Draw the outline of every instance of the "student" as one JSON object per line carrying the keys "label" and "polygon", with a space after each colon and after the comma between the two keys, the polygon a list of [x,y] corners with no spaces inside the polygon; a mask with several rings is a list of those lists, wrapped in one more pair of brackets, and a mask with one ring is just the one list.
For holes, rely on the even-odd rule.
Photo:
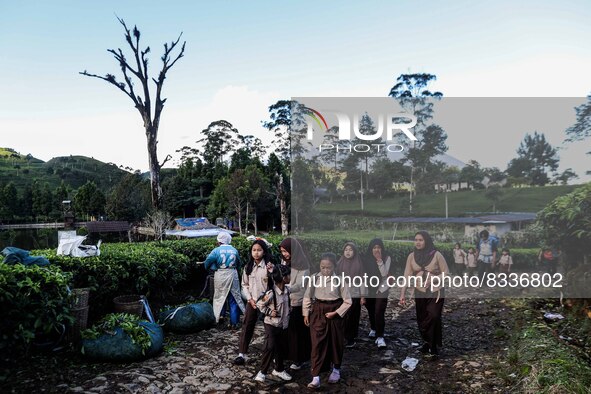
{"label": "student", "polygon": [[503,250],[502,248],[502,253],[500,258],[498,262],[500,267],[500,272],[503,273],[510,273],[511,269],[511,265],[513,265],[512,257],[511,257],[509,249],[505,248]]}
{"label": "student", "polygon": [[271,374],[289,382],[293,378],[285,370],[284,365],[284,361],[286,354],[287,331],[290,317],[290,308],[289,289],[286,285],[290,280],[290,267],[283,265],[274,268],[272,275],[271,289],[265,293],[264,297],[257,302],[257,306],[265,316],[264,320],[265,334],[265,346],[261,360],[261,368],[254,380],[260,382],[264,382],[272,361],[274,360],[275,367]]}
{"label": "student", "polygon": [[478,276],[481,277],[486,273],[493,272],[495,265],[497,255],[498,239],[495,237],[490,235],[487,230],[482,230],[479,235],[479,239],[476,244],[478,272]]}
{"label": "student", "polygon": [[386,251],[382,240],[377,238],[370,241],[367,251],[366,258],[365,267],[368,277],[368,284],[372,277],[377,277],[377,287],[369,286],[365,304],[369,317],[371,330],[369,334],[370,338],[377,338],[375,342],[379,349],[387,349],[384,337],[385,325],[385,313],[388,301],[388,297],[390,289],[388,285],[388,278],[395,275],[395,265],[388,253]]}
{"label": "student", "polygon": [[239,342],[239,353],[234,362],[235,365],[244,365],[247,359],[246,354],[254,333],[255,326],[258,319],[259,311],[256,305],[257,300],[264,294],[268,287],[269,283],[269,275],[273,270],[273,265],[271,259],[271,253],[267,244],[264,240],[258,239],[252,243],[250,250],[250,259],[243,272],[242,277],[242,295],[247,301]]}
{"label": "student", "polygon": [[320,262],[320,272],[310,277],[310,285],[306,290],[303,301],[303,314],[305,326],[309,326],[312,347],[311,362],[312,381],[308,384],[308,388],[320,388],[320,372],[325,360],[331,359],[333,368],[328,380],[329,383],[337,383],[340,379],[340,370],[344,349],[344,316],[352,304],[348,286],[343,283],[338,287],[333,287],[331,281],[336,265],[336,256],[332,253],[323,253]]}
{"label": "student", "polygon": [[239,323],[240,311],[244,312],[245,308],[242,300],[237,270],[240,264],[238,251],[230,245],[232,238],[230,234],[226,232],[220,232],[217,237],[218,246],[209,254],[204,263],[205,269],[210,269],[215,271],[214,280],[214,290],[213,307],[216,323],[219,323],[220,315],[224,304],[227,298],[230,308],[230,328],[237,328]]}
{"label": "student", "polygon": [[476,258],[476,253],[475,249],[471,247],[468,251],[465,261],[467,272],[469,277],[476,275],[477,262]]}
{"label": "student", "polygon": [[[366,301],[365,296],[367,296],[367,288],[362,286],[361,288],[354,286],[349,287],[352,303],[351,307],[345,316],[345,333],[346,347],[351,348],[355,346],[358,333],[361,309],[361,305],[365,305]],[[363,264],[356,245],[352,242],[346,242],[343,248],[343,254],[337,264],[336,272],[337,276],[346,278],[352,283],[355,277],[363,277],[364,271]]]}
{"label": "student", "polygon": [[294,238],[286,238],[280,244],[280,251],[282,258],[281,264],[291,267],[291,279],[289,284],[292,313],[289,323],[288,336],[289,350],[288,359],[292,361],[289,369],[296,370],[302,369],[302,364],[310,360],[310,331],[304,323],[302,311],[302,306],[305,290],[303,283],[303,277],[309,277],[310,273],[309,262],[300,243]]}
{"label": "student", "polygon": [[[427,353],[431,356],[438,356],[438,346],[442,346],[442,314],[445,294],[443,288],[431,288],[430,277],[448,275],[449,271],[446,261],[442,254],[436,250],[431,237],[426,231],[420,231],[415,234],[415,247],[413,252],[408,255],[404,275],[407,279],[408,283],[412,283],[411,277],[421,277],[423,281],[417,280],[414,293],[418,327],[424,344],[419,350],[423,353]],[[406,302],[405,294],[406,288],[402,288],[399,304],[403,306]]]}
{"label": "student", "polygon": [[462,250],[461,245],[460,243],[455,243],[453,251],[454,261],[454,273],[457,275],[462,275],[464,271],[465,265],[466,254],[464,250]]}

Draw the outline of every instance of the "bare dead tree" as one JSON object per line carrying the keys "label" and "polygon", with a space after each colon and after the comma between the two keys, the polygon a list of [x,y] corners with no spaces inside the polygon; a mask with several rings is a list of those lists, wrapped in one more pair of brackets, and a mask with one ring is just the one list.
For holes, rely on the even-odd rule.
{"label": "bare dead tree", "polygon": [[[172,158],[169,154],[160,164],[157,155],[157,140],[160,118],[166,98],[161,98],[162,87],[167,73],[184,54],[186,41],[183,42],[176,56],[171,55],[179,43],[182,36],[182,32],[174,42],[164,44],[164,53],[161,58],[162,66],[158,74],[158,78],[150,78],[148,74],[148,60],[146,56],[150,53],[150,46],[141,51],[140,46],[140,32],[135,25],[132,31],[128,28],[123,19],[117,17],[125,31],[125,38],[132,51],[134,61],[128,62],[121,48],[108,50],[119,63],[124,81],[118,81],[113,74],[100,75],[92,74],[86,71],[79,73],[83,75],[101,79],[113,85],[122,91],[131,99],[142,118],[146,134],[151,182],[152,205],[156,209],[161,208],[162,190],[160,184],[160,171],[166,162]],[[152,111],[152,103],[149,86],[150,79],[154,82],[156,87],[154,107]],[[143,99],[140,93],[136,93],[134,86],[134,78],[138,80],[143,94]]]}

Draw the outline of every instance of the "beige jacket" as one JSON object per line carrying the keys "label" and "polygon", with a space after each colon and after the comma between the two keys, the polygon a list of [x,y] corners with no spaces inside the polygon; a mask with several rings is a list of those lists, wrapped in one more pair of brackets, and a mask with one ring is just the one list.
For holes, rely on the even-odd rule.
{"label": "beige jacket", "polygon": [[[414,285],[415,289],[421,292],[425,292],[431,289],[430,280],[423,279],[421,284],[421,278],[426,278],[427,274],[431,277],[436,275],[441,277],[444,274],[449,277],[449,269],[444,257],[438,250],[434,255],[430,263],[423,268],[416,263],[414,259],[414,253],[410,254],[407,259],[404,275],[407,279],[407,288]],[[431,291],[435,292],[441,289],[441,287],[434,287]],[[426,274],[423,273],[424,270]]]}

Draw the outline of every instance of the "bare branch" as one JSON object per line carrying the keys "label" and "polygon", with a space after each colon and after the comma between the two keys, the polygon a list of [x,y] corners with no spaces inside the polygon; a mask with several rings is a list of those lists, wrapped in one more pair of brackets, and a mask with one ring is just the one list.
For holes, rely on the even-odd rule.
{"label": "bare branch", "polygon": [[169,154],[168,154],[159,166],[161,169],[165,164],[165,163],[169,161],[173,157]]}
{"label": "bare branch", "polygon": [[115,77],[111,74],[106,74],[106,76],[102,76],[94,74],[90,74],[86,70],[82,72],[79,72],[79,74],[90,77],[101,79],[115,86],[125,93],[128,96],[137,104],[136,98],[129,92],[126,90],[126,86],[125,84],[121,82],[117,82]]}

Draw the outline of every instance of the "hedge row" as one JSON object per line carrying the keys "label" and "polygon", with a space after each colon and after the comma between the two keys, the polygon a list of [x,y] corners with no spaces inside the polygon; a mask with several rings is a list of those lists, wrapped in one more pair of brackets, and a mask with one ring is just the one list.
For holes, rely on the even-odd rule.
{"label": "hedge row", "polygon": [[165,247],[161,247],[156,243],[119,243],[103,245],[100,256],[80,258],[65,256],[57,256],[55,250],[43,250],[33,251],[32,254],[46,256],[52,264],[58,266],[61,270],[72,273],[71,287],[82,288],[87,287],[91,289],[91,296],[90,303],[93,316],[108,312],[112,305],[112,299],[118,295],[129,294],[159,295],[164,292],[172,290],[177,285],[187,280],[191,261],[189,257]]}

